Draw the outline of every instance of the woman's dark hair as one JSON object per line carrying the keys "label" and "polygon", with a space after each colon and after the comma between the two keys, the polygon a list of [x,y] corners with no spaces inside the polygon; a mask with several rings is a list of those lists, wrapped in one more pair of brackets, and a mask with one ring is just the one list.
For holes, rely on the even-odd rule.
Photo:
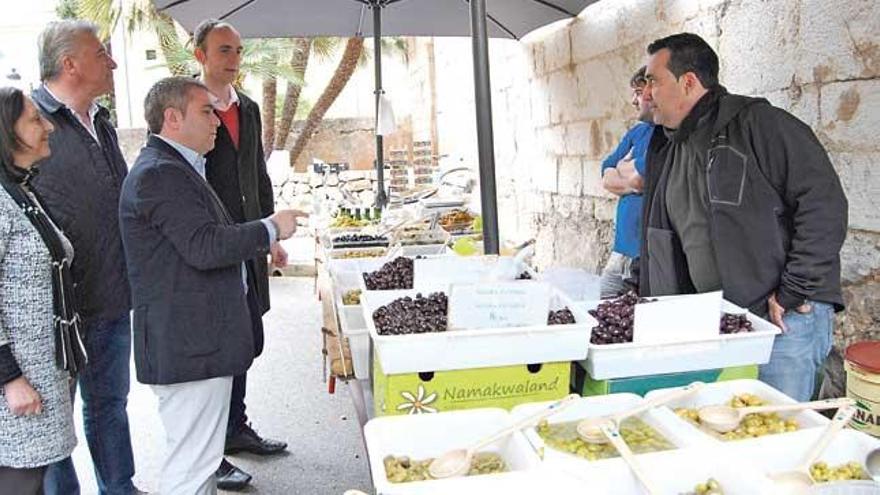
{"label": "woman's dark hair", "polygon": [[680,33],[653,41],[647,48],[648,54],[652,55],[663,49],[669,49],[670,57],[667,67],[677,79],[687,72],[693,72],[700,81],[704,88],[710,89],[718,85],[719,59],[713,49],[698,35],[690,33]]}
{"label": "woman's dark hair", "polygon": [[20,89],[12,87],[2,87],[0,90],[0,160],[3,166],[3,172],[8,175],[13,165],[13,151],[20,149],[22,144],[19,138],[15,132],[15,125],[24,112],[24,94]]}
{"label": "woman's dark hair", "polygon": [[641,66],[631,78],[630,83],[631,88],[635,89],[646,86],[647,83],[646,78],[646,66]]}

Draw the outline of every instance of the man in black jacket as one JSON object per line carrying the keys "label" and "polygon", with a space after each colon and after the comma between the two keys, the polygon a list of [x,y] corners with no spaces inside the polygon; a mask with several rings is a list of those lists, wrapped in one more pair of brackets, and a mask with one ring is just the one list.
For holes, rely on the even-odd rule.
{"label": "man in black jacket", "polygon": [[847,231],[847,202],[838,177],[822,145],[807,125],[763,99],[728,94],[718,82],[718,57],[709,45],[697,35],[684,33],[657,40],[648,46],[647,92],[654,105],[655,130],[648,152],[648,174],[644,203],[642,256],[639,285],[642,295],[660,295],[723,290],[725,298],[775,322],[784,332],[776,338],[769,363],[760,367],[760,379],[802,402],[814,394],[816,374],[830,351],[834,310],[842,310],[839,253]]}
{"label": "man in black jacket", "polygon": [[214,113],[208,89],[192,78],[172,77],[157,82],[145,99],[145,115],[151,135],[122,187],[119,217],[134,305],[133,328],[135,361],[138,380],[151,385],[159,400],[159,409],[168,442],[160,482],[160,492],[166,495],[216,494],[215,470],[222,457],[233,377],[246,371],[256,354],[248,300],[247,271],[243,265],[247,260],[268,254],[271,243],[290,236],[296,229],[296,211],[286,210],[261,219],[238,224],[231,219],[219,198],[206,182],[204,154],[213,148],[219,120]]}
{"label": "man in black jacket", "polygon": [[[241,223],[270,215],[275,209],[271,182],[267,173],[262,144],[262,127],[260,109],[254,101],[232,86],[239,73],[242,48],[240,36],[231,25],[215,20],[206,20],[194,30],[195,57],[202,66],[202,79],[212,94],[216,114],[221,121],[214,149],[206,155],[207,182],[215,189],[235,222]],[[234,378],[227,433],[226,454],[244,451],[259,455],[269,455],[284,452],[287,443],[260,437],[248,422],[245,403],[247,373],[241,373]],[[267,260],[265,254],[247,261],[250,304],[253,330],[257,357],[264,346],[262,315],[269,310],[269,293]],[[224,459],[217,473],[220,488],[228,490],[242,489],[249,481],[250,476]],[[269,250],[274,264],[280,267],[286,264],[286,254],[279,243],[274,243]]]}
{"label": "man in black jacket", "polygon": [[[86,21],[61,21],[48,24],[39,39],[39,59],[43,84],[32,93],[33,102],[56,129],[49,137],[54,154],[43,163],[33,184],[42,196],[49,214],[72,242],[75,253],[72,271],[79,301],[89,362],[78,378],[82,400],[84,430],[94,466],[100,495],[128,495],[136,491],[131,481],[135,471],[126,408],[130,382],[130,294],[118,224],[118,206],[119,192],[127,169],[108,110],[95,103],[96,98],[109,92],[112,87],[112,72],[116,65],[97,36],[96,25]],[[45,490],[48,495],[68,495],[80,493],[73,462],[67,459],[50,466],[46,471]]]}

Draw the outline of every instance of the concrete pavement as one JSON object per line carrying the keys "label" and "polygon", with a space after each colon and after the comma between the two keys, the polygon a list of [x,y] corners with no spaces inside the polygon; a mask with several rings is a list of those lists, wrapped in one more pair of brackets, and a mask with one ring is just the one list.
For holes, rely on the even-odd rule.
{"label": "concrete pavement", "polygon": [[[320,306],[313,292],[313,278],[284,277],[271,279],[272,310],[264,317],[266,336],[265,352],[255,361],[248,375],[247,412],[254,427],[261,435],[289,441],[289,451],[286,455],[266,458],[243,454],[229,458],[232,462],[254,476],[248,493],[272,495],[341,495],[346,489],[356,488],[369,492],[371,487],[369,469],[356,418],[346,387],[340,383],[335,395],[329,395],[322,379],[320,324]],[[135,484],[143,490],[157,493],[159,471],[161,467],[164,432],[157,411],[157,402],[150,388],[136,382],[132,363],[132,382],[128,408],[136,466]],[[79,443],[73,455],[84,495],[97,494],[91,462],[83,435],[79,398],[76,419]]]}

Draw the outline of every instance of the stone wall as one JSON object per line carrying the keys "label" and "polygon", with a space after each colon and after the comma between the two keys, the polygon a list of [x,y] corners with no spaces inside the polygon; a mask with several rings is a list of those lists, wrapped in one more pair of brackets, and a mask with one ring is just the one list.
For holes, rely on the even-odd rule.
{"label": "stone wall", "polygon": [[[495,42],[491,46],[495,145],[500,219],[502,237],[536,236],[539,265],[565,264],[598,271],[608,255],[612,237],[615,199],[601,189],[599,163],[633,122],[628,89],[629,76],[645,61],[645,47],[652,39],[687,30],[702,35],[717,51],[721,59],[721,80],[731,92],[763,96],[808,123],[826,147],[844,185],[849,201],[849,234],[842,253],[846,297],[850,308],[840,321],[839,341],[850,341],[854,336],[880,338],[880,140],[876,136],[880,121],[880,3],[872,0],[827,1],[823,0],[603,0],[587,8],[574,23],[549,35],[522,43]],[[454,120],[473,119],[472,114],[439,115],[441,130]],[[471,80],[465,80],[459,90],[472,92]],[[437,108],[445,108],[447,100],[440,100]],[[438,61],[443,57],[437,41]]]}

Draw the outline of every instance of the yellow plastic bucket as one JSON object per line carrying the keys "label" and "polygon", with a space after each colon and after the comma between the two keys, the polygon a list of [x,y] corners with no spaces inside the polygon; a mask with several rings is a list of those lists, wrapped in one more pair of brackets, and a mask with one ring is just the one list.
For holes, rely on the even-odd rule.
{"label": "yellow plastic bucket", "polygon": [[876,437],[880,437],[880,341],[866,341],[854,344],[848,347],[845,353],[845,367],[847,374],[847,396],[856,400],[858,409],[851,422],[851,426]]}

